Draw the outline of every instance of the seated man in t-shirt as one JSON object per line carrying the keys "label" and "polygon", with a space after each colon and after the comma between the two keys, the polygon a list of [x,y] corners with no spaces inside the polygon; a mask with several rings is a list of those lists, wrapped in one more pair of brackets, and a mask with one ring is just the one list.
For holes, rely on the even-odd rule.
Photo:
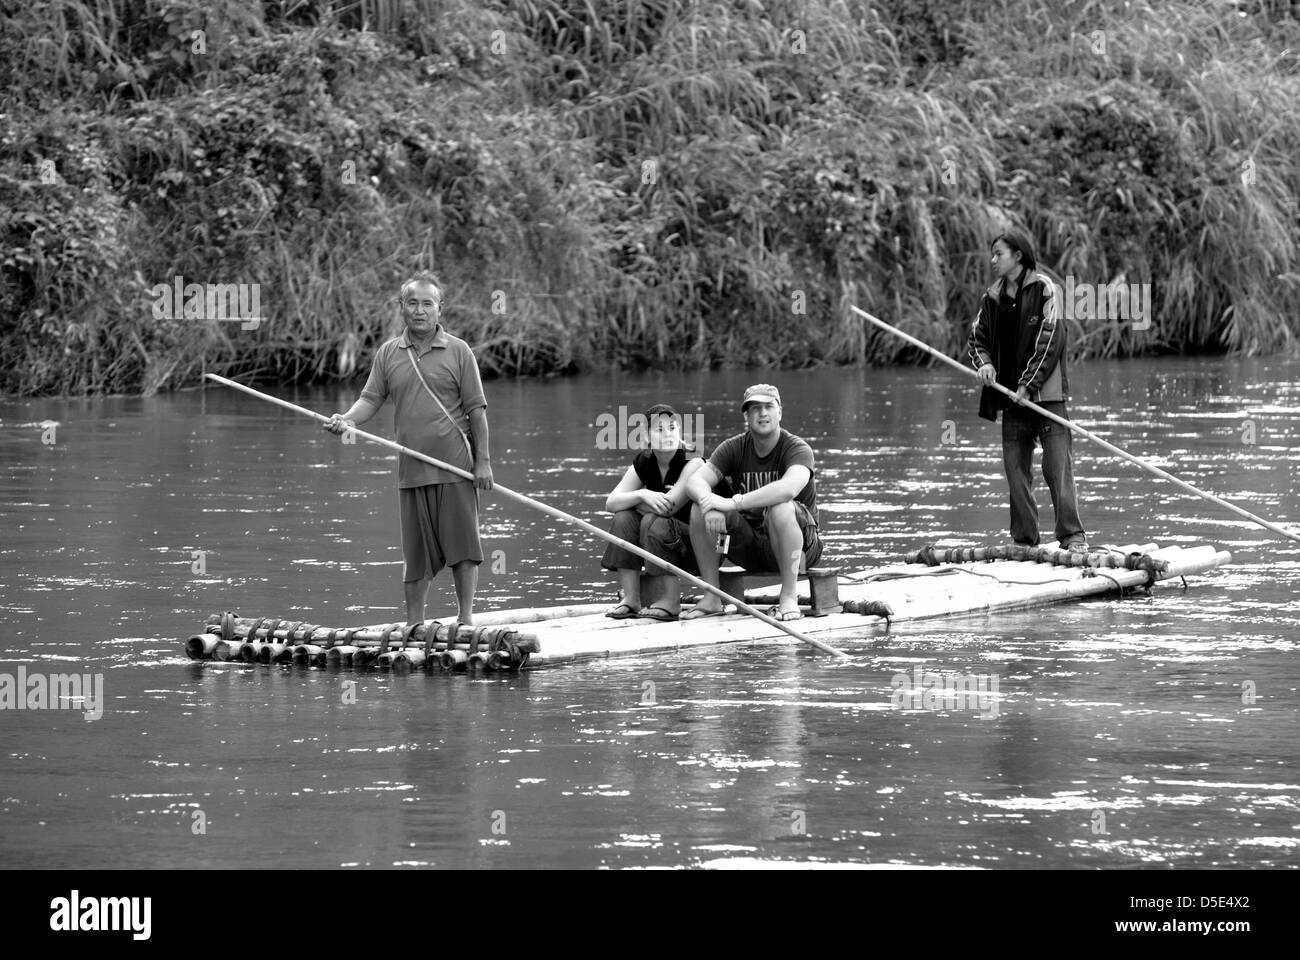
{"label": "seated man in t-shirt", "polygon": [[[719,584],[717,541],[724,531],[729,537],[726,559],[750,571],[780,571],[781,585],[779,604],[771,613],[782,621],[801,617],[795,585],[801,568],[814,566],[823,549],[818,534],[813,452],[807,442],[781,428],[782,409],[778,389],[765,383],[747,388],[742,405],[747,431],[719,443],[706,464],[691,476],[687,489],[694,503],[691,513],[691,538],[701,577],[714,586]],[[682,621],[721,614],[722,602],[714,594],[706,594],[694,608],[681,616]],[[715,494],[712,489],[725,480],[738,494],[730,499]]]}

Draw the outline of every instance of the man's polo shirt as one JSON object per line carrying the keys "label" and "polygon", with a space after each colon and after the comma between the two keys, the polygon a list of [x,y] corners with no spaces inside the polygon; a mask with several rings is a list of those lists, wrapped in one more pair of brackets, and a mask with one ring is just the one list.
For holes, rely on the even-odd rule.
{"label": "man's polo shirt", "polygon": [[[378,405],[391,398],[395,405],[396,442],[471,472],[474,464],[456,427],[468,433],[470,412],[487,406],[476,360],[467,342],[448,334],[440,323],[416,360],[425,379],[457,425],[453,426],[421,384],[409,359],[414,352],[406,332],[382,344],[376,353],[369,377],[361,396]],[[398,478],[400,488],[465,481],[462,477],[399,453]]]}

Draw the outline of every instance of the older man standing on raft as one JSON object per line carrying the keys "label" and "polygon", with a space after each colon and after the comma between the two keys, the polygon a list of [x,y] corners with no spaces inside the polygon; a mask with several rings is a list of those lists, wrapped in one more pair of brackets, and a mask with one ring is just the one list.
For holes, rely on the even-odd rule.
{"label": "older man standing on raft", "polygon": [[443,288],[433,275],[421,272],[401,285],[400,306],[405,326],[403,334],[380,345],[361,396],[346,412],[334,414],[323,429],[341,435],[350,427],[372,419],[387,399],[393,399],[397,440],[400,444],[473,473],[474,482],[403,454],[399,455],[398,478],[407,624],[423,622],[429,584],[443,566],[451,566],[461,624],[472,624],[478,565],[483,561],[478,522],[478,491],[493,489],[486,404],[476,359],[466,342],[447,333],[440,321]]}
{"label": "older man standing on raft", "polygon": [[[723,441],[714,450],[708,462],[691,476],[687,489],[693,501],[690,525],[692,545],[702,578],[715,587],[719,585],[719,539],[727,537],[726,557],[748,571],[779,571],[782,579],[778,605],[769,612],[781,621],[801,618],[795,587],[800,569],[814,566],[823,550],[818,534],[813,452],[807,442],[781,428],[782,407],[778,388],[764,383],[747,388],[741,405],[747,431]],[[680,620],[696,619],[722,613],[721,600],[709,593]],[[711,492],[724,478],[737,495],[728,499]]]}

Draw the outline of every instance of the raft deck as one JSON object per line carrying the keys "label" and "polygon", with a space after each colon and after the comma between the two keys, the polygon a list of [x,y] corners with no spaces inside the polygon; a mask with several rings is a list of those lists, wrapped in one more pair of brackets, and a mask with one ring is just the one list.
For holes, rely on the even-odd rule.
{"label": "raft deck", "polygon": [[[1190,548],[1150,546],[1144,555],[1168,565],[1161,571],[1059,566],[1037,562],[1004,560],[932,566],[920,562],[856,571],[840,577],[839,596],[846,608],[881,602],[893,610],[889,618],[848,612],[803,618],[790,624],[809,637],[831,634],[879,635],[888,630],[888,624],[1030,608],[1144,587],[1152,583],[1204,572],[1231,560],[1231,555],[1210,545]],[[587,616],[546,621],[529,626],[540,646],[531,663],[559,663],[587,658],[643,653],[713,644],[772,639],[792,640],[787,633],[740,612],[692,621],[660,623],[638,619],[618,621]],[[745,601],[759,606],[777,601],[774,588],[746,591]],[[801,602],[807,602],[807,583],[800,581]]]}

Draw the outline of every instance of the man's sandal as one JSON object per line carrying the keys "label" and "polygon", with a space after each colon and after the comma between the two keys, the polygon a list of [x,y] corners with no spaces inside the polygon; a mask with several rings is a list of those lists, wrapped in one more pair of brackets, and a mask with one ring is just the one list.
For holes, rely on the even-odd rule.
{"label": "man's sandal", "polygon": [[782,611],[779,605],[774,605],[763,612],[776,620],[784,622],[802,619],[804,615],[801,610],[797,608],[793,610]]}
{"label": "man's sandal", "polygon": [[620,603],[604,614],[605,617],[617,620],[633,618],[638,615],[636,608],[626,603]]}

